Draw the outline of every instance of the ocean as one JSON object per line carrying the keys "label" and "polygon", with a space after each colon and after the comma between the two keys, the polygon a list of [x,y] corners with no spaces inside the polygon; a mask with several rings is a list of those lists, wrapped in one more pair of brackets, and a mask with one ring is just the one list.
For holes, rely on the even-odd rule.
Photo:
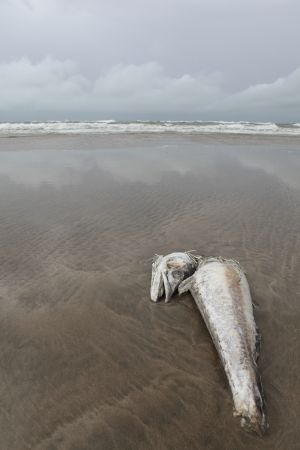
{"label": "ocean", "polygon": [[300,123],[282,124],[278,124],[270,122],[231,122],[217,121],[213,122],[199,121],[143,121],[121,122],[113,120],[101,120],[97,121],[62,121],[11,123],[0,123],[0,136],[40,135],[55,134],[86,134],[90,133],[97,134],[128,133],[177,133],[200,134],[235,134],[268,135],[291,136],[300,136]]}

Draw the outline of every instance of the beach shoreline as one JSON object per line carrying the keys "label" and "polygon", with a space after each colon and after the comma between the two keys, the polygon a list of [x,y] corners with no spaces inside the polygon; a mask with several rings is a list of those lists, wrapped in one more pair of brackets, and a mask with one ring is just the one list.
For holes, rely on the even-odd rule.
{"label": "beach shoreline", "polygon": [[[116,448],[161,449],[238,448],[242,450],[268,450],[294,448],[298,433],[296,417],[300,414],[298,398],[295,393],[299,391],[299,297],[300,141],[297,137],[210,135],[125,134],[115,135],[47,136],[0,138],[0,251],[3,259],[0,268],[0,356],[1,426],[0,447],[12,450],[26,449]],[[238,260],[246,271],[255,305],[255,319],[262,335],[262,348],[259,363],[266,399],[270,428],[265,437],[261,438],[245,433],[233,417],[230,390],[211,339],[197,308],[190,296],[176,297],[167,305],[150,302],[151,257],[156,253],[164,254],[192,249],[205,256],[222,256]]]}
{"label": "beach shoreline", "polygon": [[103,147],[121,148],[127,143],[134,146],[144,145],[156,143],[173,142],[187,142],[204,144],[219,143],[227,145],[248,145],[266,144],[284,146],[285,144],[299,146],[300,150],[300,136],[291,136],[243,134],[227,134],[215,133],[192,134],[158,133],[120,133],[98,134],[82,134],[59,134],[37,135],[37,134],[18,136],[0,136],[0,151],[50,150],[55,149],[67,150],[100,149]]}

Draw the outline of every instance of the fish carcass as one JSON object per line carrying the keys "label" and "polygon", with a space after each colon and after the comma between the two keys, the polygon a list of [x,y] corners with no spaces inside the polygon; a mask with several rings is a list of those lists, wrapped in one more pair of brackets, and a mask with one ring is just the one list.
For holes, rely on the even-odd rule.
{"label": "fish carcass", "polygon": [[180,283],[186,278],[193,274],[197,267],[197,258],[189,252],[175,252],[165,256],[161,255],[156,255],[152,265],[152,272],[150,296],[152,301],[157,302],[165,293],[165,302],[168,302],[177,289]]}
{"label": "fish carcass", "polygon": [[266,418],[261,383],[257,367],[257,360],[260,341],[260,337],[254,319],[252,302],[248,283],[245,275],[236,261],[219,258],[203,258],[199,263],[197,270],[193,275],[182,282],[178,288],[179,294],[190,291],[197,305],[206,324],[224,367],[232,393],[234,405],[234,415],[241,417],[241,426],[249,430],[253,430],[260,434],[266,430]]}

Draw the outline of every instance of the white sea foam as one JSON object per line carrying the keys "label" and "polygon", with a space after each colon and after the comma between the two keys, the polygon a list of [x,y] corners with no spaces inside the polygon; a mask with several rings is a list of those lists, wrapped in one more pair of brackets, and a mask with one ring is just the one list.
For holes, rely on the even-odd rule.
{"label": "white sea foam", "polygon": [[192,121],[188,122],[184,121],[147,121],[119,122],[112,120],[101,120],[97,121],[67,121],[61,122],[57,121],[21,123],[0,123],[0,137],[13,136],[59,134],[106,134],[129,133],[179,133],[202,134],[211,133],[265,135],[300,136],[300,123],[290,124],[277,124],[270,122],[231,122],[217,121],[213,122],[197,121]]}

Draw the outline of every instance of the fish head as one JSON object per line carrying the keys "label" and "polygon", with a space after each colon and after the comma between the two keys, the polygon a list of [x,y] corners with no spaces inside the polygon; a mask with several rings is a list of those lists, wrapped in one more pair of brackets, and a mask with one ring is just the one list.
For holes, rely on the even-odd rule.
{"label": "fish head", "polygon": [[187,253],[176,252],[165,256],[158,255],[152,265],[151,296],[152,301],[156,302],[165,294],[165,302],[168,302],[176,291],[179,285],[184,279],[193,274],[197,266],[196,260]]}
{"label": "fish head", "polygon": [[163,255],[156,255],[152,264],[152,270],[151,285],[150,296],[152,301],[157,302],[159,298],[163,295],[164,291],[163,278],[162,276],[161,265],[163,259]]}

